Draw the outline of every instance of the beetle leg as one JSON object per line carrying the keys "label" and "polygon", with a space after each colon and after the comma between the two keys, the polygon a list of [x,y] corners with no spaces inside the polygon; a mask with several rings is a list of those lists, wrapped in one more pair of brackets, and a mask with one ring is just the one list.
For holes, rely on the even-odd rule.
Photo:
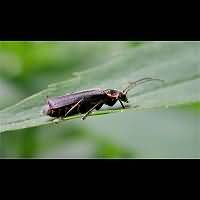
{"label": "beetle leg", "polygon": [[98,106],[103,102],[101,101],[99,102],[88,111],[87,111],[83,117],[82,116],[82,120],[86,119],[87,116]]}
{"label": "beetle leg", "polygon": [[125,109],[125,107],[120,99],[119,101],[123,109]]}
{"label": "beetle leg", "polygon": [[74,106],[73,105],[71,109],[70,107],[70,109],[65,115],[65,117],[74,109],[79,105],[82,100],[83,102],[83,99],[79,100]]}
{"label": "beetle leg", "polygon": [[104,103],[99,104],[96,108],[96,110],[98,110],[102,107]]}

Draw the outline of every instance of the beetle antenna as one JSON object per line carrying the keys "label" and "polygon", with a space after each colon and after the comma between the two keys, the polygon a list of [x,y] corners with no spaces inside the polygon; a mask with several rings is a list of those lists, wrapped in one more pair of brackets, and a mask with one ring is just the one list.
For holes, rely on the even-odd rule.
{"label": "beetle antenna", "polygon": [[146,77],[147,78],[143,78],[133,82],[129,81],[129,85],[123,90],[124,95],[125,94],[133,88],[137,86],[138,85],[151,81],[157,81],[164,82],[164,80],[154,78]]}

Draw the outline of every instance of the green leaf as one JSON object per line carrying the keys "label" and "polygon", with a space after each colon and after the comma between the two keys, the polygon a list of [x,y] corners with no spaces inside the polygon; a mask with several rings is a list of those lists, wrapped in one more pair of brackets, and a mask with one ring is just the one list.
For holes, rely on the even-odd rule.
{"label": "green leaf", "polygon": [[[117,112],[122,112],[128,110],[142,110],[160,107],[167,108],[171,106],[194,103],[200,101],[200,94],[199,90],[200,80],[200,64],[199,60],[200,54],[200,43],[194,42],[145,42],[145,43],[133,46],[127,45],[127,47],[110,52],[110,59],[101,64],[80,72],[75,72],[70,80],[64,81],[49,85],[48,88],[34,95],[27,98],[15,105],[0,111],[0,132],[38,126],[53,123],[53,119],[43,114],[43,109],[46,103],[46,96],[53,97],[76,91],[99,87],[102,88],[115,88],[121,90],[127,86],[128,81],[132,81],[147,77],[163,79],[165,81],[163,84],[159,82],[149,82],[134,88],[128,94],[129,102],[129,107],[124,110],[121,109],[119,104],[111,108],[105,107],[102,110],[93,112],[91,115],[102,115]],[[65,118],[65,120],[80,118],[80,114],[75,116]]]}

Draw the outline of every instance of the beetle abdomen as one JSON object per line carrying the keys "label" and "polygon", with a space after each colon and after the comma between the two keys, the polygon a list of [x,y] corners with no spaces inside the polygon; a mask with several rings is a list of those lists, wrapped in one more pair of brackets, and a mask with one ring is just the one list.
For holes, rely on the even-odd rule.
{"label": "beetle abdomen", "polygon": [[[52,117],[65,117],[66,113],[70,110],[71,107],[67,106],[67,107],[58,108],[54,109],[50,109],[50,107],[46,114]],[[70,112],[66,115],[69,116],[74,115],[79,113],[79,111],[78,107],[76,108],[75,108]]]}

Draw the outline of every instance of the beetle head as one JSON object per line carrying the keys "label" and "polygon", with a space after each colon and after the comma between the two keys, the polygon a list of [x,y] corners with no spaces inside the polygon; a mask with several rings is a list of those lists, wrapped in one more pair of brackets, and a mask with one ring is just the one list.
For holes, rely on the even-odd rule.
{"label": "beetle head", "polygon": [[128,103],[127,94],[128,93],[119,92],[119,94],[118,99],[127,103]]}

